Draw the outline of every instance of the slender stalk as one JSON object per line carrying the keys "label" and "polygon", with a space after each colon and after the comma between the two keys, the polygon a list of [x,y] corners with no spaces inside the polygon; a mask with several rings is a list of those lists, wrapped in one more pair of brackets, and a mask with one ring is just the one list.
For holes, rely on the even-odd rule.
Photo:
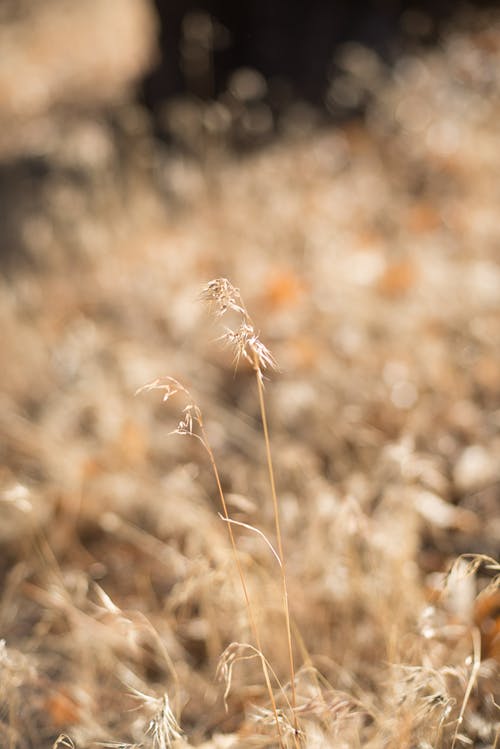
{"label": "slender stalk", "polygon": [[473,662],[470,675],[465,692],[456,727],[451,745],[451,749],[454,749],[457,742],[460,728],[463,722],[465,711],[481,665],[481,636],[478,628],[474,628],[471,633],[473,645]]}
{"label": "slender stalk", "polygon": [[222,340],[232,345],[235,351],[235,361],[236,367],[243,356],[252,366],[256,374],[260,409],[266,449],[268,474],[270,482],[280,565],[284,614],[285,615],[290,673],[295,746],[299,747],[298,738],[300,734],[296,712],[296,688],[288,593],[277,495],[275,483],[264,395],[262,369],[278,369],[277,363],[272,354],[261,341],[239,291],[225,278],[218,278],[209,282],[202,292],[202,298],[215,307],[217,316],[222,317],[229,309],[240,315],[240,325],[235,329],[227,328]]}
{"label": "slender stalk", "polygon": [[[207,452],[218,490],[224,518],[227,522],[232,551],[244,594],[250,625],[261,660],[265,680],[276,724],[280,748],[285,749],[276,703],[272,687],[268,664],[263,653],[259,631],[257,626],[243,572],[238,555],[234,536],[219,473],[215,459],[205,428],[201,411],[192,398],[188,390],[177,380],[171,377],[159,378],[144,386],[138,391],[158,389],[164,391],[163,402],[167,401],[172,396],[179,392],[183,393],[188,401],[187,405],[183,410],[183,416],[173,433],[191,436],[199,440]],[[196,423],[199,429],[199,435],[193,428]]]}
{"label": "slender stalk", "polygon": [[279,508],[274,473],[265,402],[262,376],[257,356],[254,354],[254,364],[256,376],[261,417],[265,442],[267,463],[273,506],[278,552],[281,564],[280,565],[282,588],[283,604],[286,626],[292,697],[293,719],[296,737],[299,733],[296,713],[296,698],[295,671],[292,642],[290,616],[285,564],[279,514]]}
{"label": "slender stalk", "polygon": [[[243,572],[237,551],[236,543],[230,521],[227,525],[235,563],[237,568],[246,604],[251,630],[260,654],[263,672],[274,716],[279,738],[280,747],[284,748],[283,740],[276,703],[271,683],[268,667],[265,659],[263,653],[259,631],[257,626]],[[202,442],[207,452],[216,483],[223,512],[224,518],[229,521],[230,519],[217,465],[204,426],[201,416],[199,413],[198,421],[202,438]]]}

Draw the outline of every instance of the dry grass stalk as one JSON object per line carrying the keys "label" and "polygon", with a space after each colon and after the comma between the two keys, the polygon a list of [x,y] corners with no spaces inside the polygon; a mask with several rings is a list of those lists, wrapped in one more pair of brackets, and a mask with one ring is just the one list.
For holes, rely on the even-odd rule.
{"label": "dry grass stalk", "polygon": [[160,390],[164,392],[163,399],[164,403],[177,393],[182,393],[188,401],[183,410],[183,416],[173,434],[193,436],[200,441],[207,453],[214,476],[220,501],[222,507],[223,517],[227,524],[233,556],[237,569],[245,600],[250,627],[257,646],[256,654],[260,656],[263,673],[277,728],[279,745],[283,747],[283,742],[280,723],[269,671],[268,663],[262,653],[262,643],[244,574],[238,554],[234,535],[231,525],[232,521],[229,514],[219,472],[204,424],[201,410],[193,399],[189,391],[178,381],[170,377],[159,378],[141,388],[137,392]]}
{"label": "dry grass stalk", "polygon": [[221,317],[230,309],[242,317],[237,330],[228,329],[222,340],[234,346],[236,366],[242,357],[250,363],[255,373],[257,383],[259,403],[265,444],[267,465],[271,491],[281,577],[284,614],[285,618],[290,672],[290,681],[292,696],[293,719],[296,736],[300,735],[296,711],[297,703],[295,681],[295,673],[286,572],[280,521],[280,515],[275,480],[264,393],[264,380],[263,371],[268,368],[276,370],[278,366],[274,356],[261,341],[239,291],[226,278],[218,278],[209,282],[202,293],[202,299],[206,300],[215,311],[216,316]]}
{"label": "dry grass stalk", "polygon": [[463,722],[465,711],[480,669],[481,663],[481,640],[479,630],[475,627],[472,631],[473,651],[473,658],[471,672],[465,691],[464,696],[451,746],[451,749],[454,749],[459,738],[459,730]]}

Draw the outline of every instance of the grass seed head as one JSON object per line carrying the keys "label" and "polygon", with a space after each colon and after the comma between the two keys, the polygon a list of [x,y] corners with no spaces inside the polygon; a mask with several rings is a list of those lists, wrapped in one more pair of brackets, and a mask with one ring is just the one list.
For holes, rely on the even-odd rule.
{"label": "grass seed head", "polygon": [[209,282],[201,292],[200,298],[208,302],[217,317],[222,317],[229,309],[241,316],[240,324],[236,329],[226,328],[226,332],[218,339],[233,347],[235,354],[235,363],[237,367],[241,358],[246,359],[255,371],[262,383],[263,379],[262,371],[268,368],[274,370],[279,369],[276,359],[269,350],[262,342],[251,318],[243,302],[239,289],[233,286],[227,278],[218,278]]}
{"label": "grass seed head", "polygon": [[174,746],[175,742],[182,738],[182,732],[180,727],[170,706],[168,695],[164,694],[160,701],[158,699],[158,709],[151,721],[148,728],[148,734],[152,737],[153,749],[169,749]]}
{"label": "grass seed head", "polygon": [[237,330],[227,329],[225,334],[220,338],[223,342],[233,347],[235,354],[235,362],[236,366],[242,358],[246,359],[255,370],[264,370],[267,368],[274,370],[278,370],[278,365],[276,360],[268,348],[263,344],[253,326],[246,321],[243,321]]}
{"label": "grass seed head", "polygon": [[232,310],[241,314],[247,317],[247,312],[244,306],[239,290],[231,284],[229,280],[225,278],[218,278],[208,282],[200,294],[200,298],[208,303],[215,313],[217,317],[223,316],[228,310]]}

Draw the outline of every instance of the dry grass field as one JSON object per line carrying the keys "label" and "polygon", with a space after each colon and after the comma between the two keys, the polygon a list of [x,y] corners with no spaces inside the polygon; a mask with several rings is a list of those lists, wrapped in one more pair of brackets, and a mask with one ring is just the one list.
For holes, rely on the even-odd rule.
{"label": "dry grass field", "polygon": [[174,113],[180,134],[194,138],[196,149],[170,150],[153,139],[147,115],[120,91],[113,100],[113,121],[88,104],[80,111],[63,101],[21,131],[10,113],[2,139],[2,216],[0,452],[0,745],[6,749],[178,748],[499,749],[500,564],[500,15],[485,15],[447,34],[439,48],[405,57],[390,71],[370,52],[353,44],[343,49],[344,76],[331,96],[355,90],[369,101],[365,120],[334,127],[312,127],[304,111],[291,116],[288,131],[265,148],[243,155],[230,152],[216,126],[222,109],[179,105]]}

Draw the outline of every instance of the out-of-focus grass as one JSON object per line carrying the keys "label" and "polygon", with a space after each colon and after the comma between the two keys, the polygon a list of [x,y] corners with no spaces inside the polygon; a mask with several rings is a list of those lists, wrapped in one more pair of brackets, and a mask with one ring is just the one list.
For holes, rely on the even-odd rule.
{"label": "out-of-focus grass", "polygon": [[[495,16],[472,31],[450,33],[439,50],[404,58],[393,72],[356,82],[373,88],[366,123],[290,137],[244,159],[213,150],[201,161],[165,153],[152,139],[142,112],[123,107],[116,130],[89,115],[65,119],[50,144],[50,170],[42,177],[16,174],[19,211],[10,227],[24,254],[12,257],[2,285],[1,506],[2,575],[0,685],[2,745],[19,748],[49,746],[63,731],[81,748],[108,741],[136,745],[270,746],[275,742],[274,720],[258,659],[236,663],[226,713],[222,685],[213,681],[220,655],[232,642],[249,643],[251,633],[209,463],[196,442],[169,435],[179,415],[150,397],[133,398],[136,388],[163,374],[182,379],[201,406],[233,519],[259,527],[275,542],[257,395],[251,367],[234,372],[232,356],[213,343],[222,331],[211,324],[196,297],[206,280],[223,274],[236,282],[282,369],[265,384],[280,506],[296,663],[297,715],[306,747],[451,747],[493,747],[498,726],[498,592],[477,595],[496,571],[484,563],[474,577],[458,566],[445,587],[442,575],[460,553],[499,554],[500,280],[497,209],[500,25]],[[256,601],[263,651],[284,684],[289,673],[278,569],[258,535],[234,527],[251,600]],[[350,63],[353,78],[367,69]]]}

